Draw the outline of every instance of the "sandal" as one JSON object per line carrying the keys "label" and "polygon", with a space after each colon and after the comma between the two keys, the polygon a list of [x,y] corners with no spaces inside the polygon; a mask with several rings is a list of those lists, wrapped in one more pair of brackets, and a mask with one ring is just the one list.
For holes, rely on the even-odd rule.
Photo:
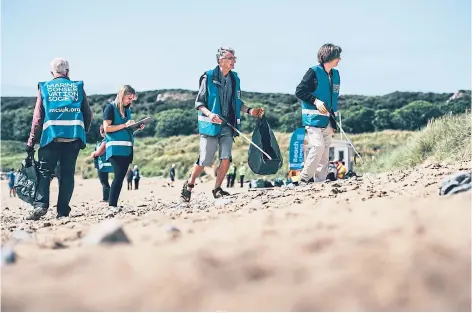
{"label": "sandal", "polygon": [[217,189],[212,190],[213,195],[215,199],[220,198],[224,196],[229,196],[230,194],[229,192],[225,191],[220,187],[215,188]]}
{"label": "sandal", "polygon": [[181,191],[181,196],[182,200],[186,202],[190,202],[191,196],[191,191],[188,190],[187,187],[192,188],[196,187],[195,186],[194,184],[189,184],[188,181],[186,181],[183,186],[182,190]]}

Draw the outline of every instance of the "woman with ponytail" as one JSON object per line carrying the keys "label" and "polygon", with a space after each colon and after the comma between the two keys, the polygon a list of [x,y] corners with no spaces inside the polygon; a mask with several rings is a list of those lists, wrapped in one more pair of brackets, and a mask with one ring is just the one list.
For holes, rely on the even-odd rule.
{"label": "woman with ponytail", "polygon": [[[117,205],[123,182],[129,166],[133,160],[133,150],[134,138],[133,131],[127,127],[135,123],[131,116],[131,112],[130,108],[132,104],[137,98],[136,92],[130,85],[123,85],[120,89],[114,102],[110,103],[105,107],[103,117],[103,128],[105,133],[106,149],[106,161],[110,162],[113,167],[114,177],[110,190],[109,199],[110,213],[115,214],[122,210]],[[143,124],[140,129],[144,128]]]}

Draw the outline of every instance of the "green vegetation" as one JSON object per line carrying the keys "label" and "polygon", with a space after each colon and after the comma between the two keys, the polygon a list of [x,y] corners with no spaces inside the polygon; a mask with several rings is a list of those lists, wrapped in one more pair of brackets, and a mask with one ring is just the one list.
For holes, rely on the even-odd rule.
{"label": "green vegetation", "polygon": [[[471,138],[472,134],[471,113],[456,115],[448,115],[432,120],[420,131],[386,131],[358,134],[347,134],[365,161],[365,165],[360,165],[355,170],[362,173],[367,172],[381,172],[396,169],[404,169],[413,167],[426,161],[437,162],[448,160],[463,161],[472,159]],[[176,163],[178,179],[187,177],[198,156],[199,144],[199,135],[189,135],[164,138],[140,138],[136,139],[135,155],[133,164],[139,164],[142,176],[153,176],[168,177],[170,165]],[[25,155],[23,148],[25,143],[13,141],[2,141],[1,158],[3,169],[18,168]],[[91,178],[97,176],[90,154],[93,149],[93,145],[89,144],[86,149],[81,151],[77,163],[76,172],[84,178]],[[283,177],[288,170],[288,148],[291,134],[275,132],[277,139],[284,158],[284,165],[274,177]],[[233,152],[234,161],[238,167],[242,161],[247,165],[248,142],[238,136],[235,141]],[[257,177],[249,169],[247,179]],[[213,175],[211,168],[206,168],[206,174]],[[214,167],[218,164],[215,157]],[[336,134],[336,138],[340,138],[340,134]]]}
{"label": "green vegetation", "polygon": [[[470,137],[470,125],[463,125],[467,115],[470,122],[470,114],[464,115],[471,105],[471,91],[460,90],[454,94],[450,93],[442,93],[396,92],[382,96],[371,96],[349,95],[340,97],[339,104],[343,128],[349,135],[357,149],[368,163],[362,170],[377,171],[403,166],[411,166],[429,157],[442,159],[453,153],[462,155],[470,153],[470,142],[466,152],[457,148],[462,146],[465,134]],[[199,143],[197,132],[197,113],[194,107],[196,91],[173,89],[138,92],[139,99],[133,105],[133,119],[138,120],[146,116],[153,116],[157,119],[136,135],[135,164],[139,165],[144,176],[168,176],[169,166],[174,162],[177,166],[177,174],[179,178],[186,177],[197,158]],[[25,155],[23,148],[30,131],[35,97],[1,97],[1,166],[3,170],[13,167],[18,168]],[[276,176],[284,176],[287,171],[288,148],[290,135],[297,127],[301,127],[301,110],[299,102],[294,95],[286,94],[243,92],[242,98],[249,107],[261,106],[266,108],[266,118],[276,134],[281,149],[284,153],[284,166]],[[86,178],[96,176],[96,171],[89,156],[95,143],[99,138],[99,126],[102,122],[102,110],[106,103],[114,99],[115,94],[87,96],[94,114],[91,129],[87,135],[88,147],[80,153],[76,171]],[[236,138],[233,155],[236,163],[247,162],[248,144],[241,138]],[[256,119],[243,115],[241,124],[243,133],[250,134],[255,126]],[[397,150],[391,155],[387,154],[400,145],[403,150]],[[425,126],[427,128],[417,135],[412,134]],[[434,123],[426,125],[430,119],[437,119]],[[370,160],[373,155],[377,156],[375,161]],[[457,123],[462,123],[460,127],[455,128]]]}
{"label": "green vegetation", "polygon": [[471,130],[471,113],[454,116],[444,116],[430,121],[425,128],[411,136],[405,143],[390,153],[383,153],[380,157],[373,161],[368,163],[362,170],[364,171],[381,172],[393,169],[404,169],[413,167],[426,161],[434,162],[449,161],[470,161],[472,157],[471,140],[472,133]]}
{"label": "green vegetation", "polygon": [[[187,177],[191,168],[197,159],[199,148],[199,135],[190,135],[188,136],[177,136],[166,138],[159,138],[149,137],[136,139],[135,153],[133,165],[137,163],[143,176],[155,176],[168,177],[171,164],[176,163],[176,173],[178,178]],[[380,153],[386,153],[403,144],[415,132],[405,131],[384,131],[375,133],[357,134],[348,135],[353,143],[366,160]],[[26,155],[23,151],[24,143],[11,141],[2,141],[1,158],[3,168],[19,167],[22,160]],[[90,155],[95,145],[90,144],[80,152],[75,172],[85,178],[97,177],[93,162]],[[242,137],[236,137],[233,148],[233,159],[237,167],[243,161],[247,167],[248,151],[248,144]],[[288,148],[291,134],[275,132],[276,137],[284,158],[284,165],[275,176],[284,177],[288,170]],[[256,177],[248,168],[248,179]],[[206,174],[213,175],[211,168],[206,168]],[[218,164],[216,160],[216,154],[214,166]],[[335,138],[340,138],[338,133]],[[251,134],[247,133],[249,139]]]}
{"label": "green vegetation", "polygon": [[[382,96],[342,95],[339,100],[339,110],[341,114],[343,127],[347,133],[360,133],[387,130],[417,130],[425,126],[429,119],[436,118],[445,114],[461,114],[471,107],[471,91],[460,90],[456,93],[442,93],[396,92]],[[138,120],[146,116],[154,116],[157,120],[136,135],[139,137],[166,137],[197,134],[197,113],[194,109],[196,91],[175,89],[138,92],[138,99],[132,106],[133,119]],[[243,92],[242,98],[249,107],[261,106],[266,108],[266,118],[274,131],[289,133],[301,126],[301,107],[295,95],[284,94]],[[30,131],[35,98],[29,97],[1,97],[1,136],[2,140],[26,141]],[[88,96],[93,112],[93,122],[87,137],[88,142],[96,142],[99,138],[99,126],[102,121],[102,111],[107,102],[114,99],[115,94]],[[242,131],[251,132],[255,125],[255,121],[252,117],[242,116]]]}

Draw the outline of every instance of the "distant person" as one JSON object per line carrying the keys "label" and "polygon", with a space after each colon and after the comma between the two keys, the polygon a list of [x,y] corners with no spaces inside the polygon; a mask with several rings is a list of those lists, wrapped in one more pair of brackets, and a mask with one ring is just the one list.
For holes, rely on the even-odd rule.
{"label": "distant person", "polygon": [[133,178],[134,174],[132,169],[133,168],[129,167],[126,175],[127,183],[127,188],[128,190],[132,190],[133,188]]}
{"label": "distant person", "polygon": [[172,164],[169,172],[170,176],[170,179],[171,181],[170,185],[172,188],[175,180],[175,164]]}
{"label": "distant person", "polygon": [[8,174],[7,177],[8,179],[9,195],[11,198],[13,193],[13,197],[16,197],[16,192],[14,188],[15,178],[15,173],[13,167]]}
{"label": "distant person", "polygon": [[346,174],[347,170],[345,166],[345,165],[344,161],[340,160],[337,163],[338,179],[343,179],[345,174]]}
{"label": "distant person", "polygon": [[50,185],[56,165],[60,161],[59,174],[59,191],[57,203],[57,218],[69,216],[71,209],[69,205],[74,189],[74,177],[77,158],[80,150],[86,148],[86,134],[91,124],[92,114],[84,88],[83,81],[72,81],[69,77],[69,63],[66,59],[56,58],[50,63],[53,80],[38,83],[38,92],[30,134],[26,147],[26,151],[30,156],[34,155],[34,144],[39,143],[38,157],[39,161],[39,182],[33,208],[27,219],[36,221],[46,214],[49,207]]}
{"label": "distant person", "polygon": [[[127,173],[127,169],[133,160],[133,152],[134,138],[133,131],[127,127],[135,123],[131,116],[131,112],[130,108],[132,104],[137,98],[137,93],[130,85],[125,85],[120,88],[114,101],[110,103],[105,107],[103,115],[103,125],[105,133],[106,143],[106,160],[112,164],[114,172],[114,178],[111,185],[109,199],[109,214],[114,215],[122,210],[117,205],[123,182]],[[146,126],[142,123],[141,130]]]}
{"label": "distant person", "polygon": [[332,181],[333,181],[337,180],[338,174],[337,166],[336,166],[335,162],[331,161],[330,160],[328,167],[328,174],[326,179]]}
{"label": "distant person", "polygon": [[200,137],[200,148],[198,160],[194,166],[190,179],[185,182],[182,188],[181,197],[183,201],[189,202],[191,198],[191,193],[195,185],[196,180],[204,169],[203,167],[212,165],[215,153],[219,149],[219,158],[221,162],[219,167],[215,184],[212,193],[214,198],[219,198],[229,195],[229,193],[220,188],[228,171],[232,158],[232,150],[233,138],[237,135],[230,126],[223,124],[223,118],[234,127],[238,129],[240,126],[240,118],[241,112],[260,118],[264,115],[264,108],[247,108],[241,100],[240,80],[237,74],[232,71],[236,62],[235,52],[232,48],[224,47],[219,48],[216,56],[216,60],[218,64],[215,68],[207,71],[200,77],[200,86],[195,103],[195,107],[198,111],[198,125]]}
{"label": "distant person", "polygon": [[139,170],[138,165],[135,165],[134,167],[133,174],[133,178],[135,185],[135,190],[138,190],[139,188],[139,183],[140,179],[141,179]]}
{"label": "distant person", "polygon": [[227,188],[230,188],[233,180],[233,177],[235,169],[234,164],[231,164],[227,174]]}
{"label": "distant person", "polygon": [[232,171],[231,178],[231,182],[230,187],[233,188],[234,186],[237,173],[237,167],[235,166],[233,166]]}
{"label": "distant person", "polygon": [[106,162],[106,147],[105,136],[104,132],[103,125],[100,125],[100,129],[99,129],[102,140],[99,140],[96,144],[95,151],[92,152],[91,156],[94,160],[94,164],[97,171],[99,180],[102,186],[102,201],[107,202],[109,199],[110,190],[109,179],[109,173],[113,172],[113,168],[110,162]]}
{"label": "distant person", "polygon": [[302,123],[306,130],[308,141],[311,146],[308,152],[301,175],[301,182],[308,183],[312,178],[316,181],[324,181],[328,173],[329,148],[336,124],[330,118],[331,114],[337,117],[340,82],[339,72],[335,68],[341,59],[341,48],[331,44],[325,44],[318,50],[318,60],[319,64],[308,69],[302,80],[296,89],[296,97],[302,101]]}
{"label": "distant person", "polygon": [[244,184],[244,179],[246,172],[246,167],[243,162],[241,162],[238,172],[240,180],[240,187],[242,188]]}

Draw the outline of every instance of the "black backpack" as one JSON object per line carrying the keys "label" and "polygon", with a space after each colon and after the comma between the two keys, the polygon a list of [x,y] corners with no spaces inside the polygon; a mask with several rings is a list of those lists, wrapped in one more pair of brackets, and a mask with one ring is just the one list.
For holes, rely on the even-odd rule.
{"label": "black backpack", "polygon": [[283,166],[283,160],[276,138],[271,129],[265,117],[258,120],[253,132],[252,141],[271,157],[272,161],[258,149],[251,144],[248,151],[248,165],[253,172],[260,175],[268,175],[275,174]]}

